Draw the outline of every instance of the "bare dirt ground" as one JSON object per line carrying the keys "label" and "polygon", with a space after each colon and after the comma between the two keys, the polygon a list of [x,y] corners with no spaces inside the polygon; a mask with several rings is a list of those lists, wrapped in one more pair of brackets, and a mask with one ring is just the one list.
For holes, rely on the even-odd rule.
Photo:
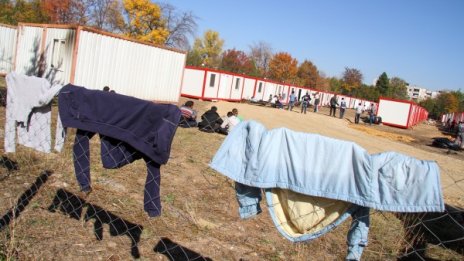
{"label": "bare dirt ground", "polygon": [[[126,260],[136,258],[143,260],[199,260],[198,255],[217,260],[342,260],[346,252],[346,234],[350,221],[345,222],[336,230],[310,242],[295,244],[288,241],[278,234],[263,203],[263,213],[252,219],[240,220],[232,181],[209,168],[208,164],[226,136],[201,132],[196,129],[183,129],[179,128],[173,141],[170,161],[161,170],[161,195],[163,210],[161,217],[148,218],[143,209],[143,189],[146,173],[145,163],[139,161],[117,170],[108,170],[101,167],[98,138],[91,140],[92,179],[94,191],[86,198],[80,198],[86,202],[81,209],[73,205],[80,194],[74,175],[72,156],[73,130],[68,137],[65,149],[61,153],[43,154],[18,146],[16,153],[6,155],[18,163],[20,170],[2,174],[0,181],[0,218],[10,217],[6,226],[0,230],[0,260],[10,258],[17,260]],[[326,136],[356,142],[371,153],[394,151],[421,159],[437,161],[441,170],[442,186],[446,202],[453,205],[464,206],[464,168],[462,152],[447,154],[446,150],[430,147],[431,138],[444,135],[434,126],[421,124],[410,130],[402,130],[386,126],[352,125],[354,115],[350,109],[343,119],[328,117],[328,110],[323,107],[319,113],[300,114],[297,109],[290,111],[240,103],[195,101],[195,107],[201,114],[213,105],[218,107],[221,116],[235,107],[244,119],[259,121],[269,128],[285,127],[297,131],[316,133]],[[399,250],[406,244],[400,222],[390,213],[372,211],[368,246],[363,255],[363,260],[394,260]],[[441,260],[462,260],[462,256],[429,244],[428,256]],[[171,241],[170,254],[162,254],[159,246],[166,246]],[[86,219],[84,214],[97,208],[100,214]],[[59,198],[65,205],[53,210],[53,200]],[[39,174],[44,170],[52,170],[53,174],[45,178]],[[3,131],[4,111],[1,107],[0,114],[0,126]],[[182,98],[179,105],[187,100]],[[0,151],[4,152],[2,143]]]}

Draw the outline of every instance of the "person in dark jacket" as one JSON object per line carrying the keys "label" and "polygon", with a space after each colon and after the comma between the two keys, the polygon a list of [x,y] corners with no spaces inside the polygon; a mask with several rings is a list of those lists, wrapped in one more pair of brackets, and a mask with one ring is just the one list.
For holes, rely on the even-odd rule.
{"label": "person in dark jacket", "polygon": [[337,107],[339,104],[338,105],[337,95],[335,94],[330,100],[330,111],[329,115],[335,117]]}
{"label": "person in dark jacket", "polygon": [[198,123],[198,126],[199,130],[206,132],[215,132],[222,123],[223,121],[220,116],[217,112],[217,108],[216,106],[212,106],[210,110],[206,111],[201,117],[202,121]]}

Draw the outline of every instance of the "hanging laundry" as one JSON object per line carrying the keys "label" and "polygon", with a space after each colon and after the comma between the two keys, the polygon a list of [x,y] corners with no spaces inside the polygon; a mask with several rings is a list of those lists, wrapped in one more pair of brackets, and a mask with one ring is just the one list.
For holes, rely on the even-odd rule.
{"label": "hanging laundry", "polygon": [[353,216],[353,222],[348,234],[348,252],[347,259],[359,259],[366,244],[369,224],[369,208],[386,211],[405,212],[443,212],[444,205],[440,183],[440,175],[438,166],[435,162],[419,160],[394,152],[388,152],[370,155],[361,147],[354,143],[312,134],[292,131],[285,128],[268,130],[262,125],[252,120],[239,124],[225,140],[209,165],[214,169],[235,181],[240,217],[246,218],[260,213],[261,189],[265,189],[266,197],[271,216],[280,233],[293,242],[313,239],[333,229],[348,217]]}
{"label": "hanging laundry", "polygon": [[[47,79],[31,76],[22,75],[12,72],[6,76],[7,90],[6,122],[5,125],[5,152],[15,152],[16,134],[18,139],[19,144],[35,149],[42,152],[51,153],[51,101],[61,88],[61,85],[51,85]],[[63,131],[60,121],[58,119],[57,128],[57,134],[55,140],[55,150],[61,151],[64,142]]]}
{"label": "hanging laundry", "polygon": [[181,114],[177,106],[169,104],[157,104],[135,98],[114,93],[95,90],[89,90],[85,88],[68,84],[62,88],[59,94],[59,112],[64,127],[78,128],[76,135],[73,151],[75,174],[82,191],[90,191],[91,187],[90,180],[90,164],[89,141],[96,133],[100,133],[101,143],[101,154],[103,167],[112,169],[121,167],[143,157],[147,165],[147,176],[144,194],[144,210],[152,217],[160,215],[161,211],[160,193],[159,189],[160,183],[160,165],[165,164],[169,158],[171,145]]}

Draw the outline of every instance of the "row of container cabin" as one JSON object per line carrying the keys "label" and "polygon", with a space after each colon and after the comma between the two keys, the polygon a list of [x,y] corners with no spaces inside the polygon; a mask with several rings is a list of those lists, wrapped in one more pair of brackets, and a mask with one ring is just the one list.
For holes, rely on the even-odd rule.
{"label": "row of container cabin", "polygon": [[[293,91],[299,101],[307,93],[311,95],[313,103],[315,94],[319,93],[321,106],[327,106],[331,98],[336,93],[316,90],[309,88],[287,84],[280,83],[273,81],[236,74],[207,68],[194,67],[186,66],[182,83],[181,96],[206,100],[216,100],[237,101],[254,99],[258,100],[269,101],[274,95],[281,96],[284,104],[288,103],[290,95]],[[342,95],[337,95],[339,105],[343,97],[346,102],[348,108],[355,108],[360,102],[363,107],[368,107],[374,102]]]}

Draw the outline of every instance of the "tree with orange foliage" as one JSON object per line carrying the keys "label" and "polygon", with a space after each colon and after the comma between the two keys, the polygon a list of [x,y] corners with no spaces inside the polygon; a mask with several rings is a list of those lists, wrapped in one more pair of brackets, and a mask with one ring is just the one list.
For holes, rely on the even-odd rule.
{"label": "tree with orange foliage", "polygon": [[126,30],[125,34],[130,37],[144,41],[159,44],[164,44],[169,35],[169,30],[165,27],[165,22],[162,18],[162,13],[160,7],[156,4],[148,0],[123,0],[123,4],[127,18],[128,23],[126,26]]}
{"label": "tree with orange foliage", "polygon": [[317,86],[321,81],[319,73],[319,72],[317,68],[311,61],[307,60],[306,59],[303,63],[302,62],[298,68],[298,70],[297,75],[299,80],[299,84],[303,86],[308,87],[315,89],[321,89]]}
{"label": "tree with orange foliage", "polygon": [[274,55],[269,63],[269,73],[270,77],[274,80],[292,84],[297,80],[298,65],[298,61],[289,54],[285,52],[281,52]]}
{"label": "tree with orange foliage", "polygon": [[54,0],[41,0],[41,6],[43,10],[48,16],[51,23],[62,24],[86,24],[87,20],[86,14],[87,8],[87,1],[75,0],[62,0],[58,1]]}
{"label": "tree with orange foliage", "polygon": [[234,49],[230,49],[223,52],[222,57],[220,68],[224,70],[237,73],[246,74],[252,76],[256,76],[257,72],[256,68],[252,60],[242,51]]}

